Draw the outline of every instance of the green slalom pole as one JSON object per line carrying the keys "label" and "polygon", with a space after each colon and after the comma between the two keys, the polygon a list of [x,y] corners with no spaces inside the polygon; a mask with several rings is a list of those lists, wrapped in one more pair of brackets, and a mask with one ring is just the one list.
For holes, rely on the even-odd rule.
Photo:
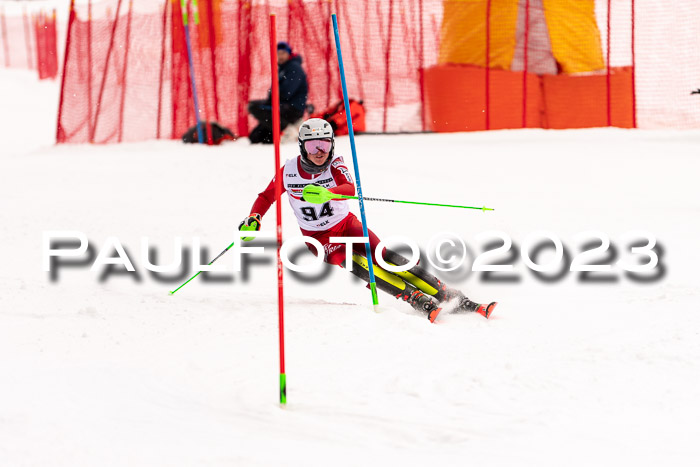
{"label": "green slalom pole", "polygon": [[[176,289],[174,291],[170,291],[169,294],[172,295],[200,274],[203,271],[198,271],[198,272],[185,282]],[[232,242],[232,243],[208,264],[209,265],[213,264],[216,260],[229,250],[234,244],[236,242]]]}
{"label": "green slalom pole", "polygon": [[[316,204],[322,204],[328,201],[336,199],[360,199],[356,196],[354,196],[335,194],[323,187],[315,185],[307,185],[304,189],[303,196],[306,201]],[[363,200],[370,201],[377,201],[398,203],[411,204],[434,206],[458,208],[469,209],[473,209],[485,211],[495,211],[491,208],[444,204],[421,202],[408,201],[388,199],[378,198],[363,197]]]}

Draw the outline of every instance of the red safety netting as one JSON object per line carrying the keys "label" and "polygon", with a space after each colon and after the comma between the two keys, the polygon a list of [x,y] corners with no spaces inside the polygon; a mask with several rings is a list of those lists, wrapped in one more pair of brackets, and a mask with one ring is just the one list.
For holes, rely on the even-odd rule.
{"label": "red safety netting", "polygon": [[0,67],[28,69],[36,69],[40,79],[56,78],[59,69],[56,10],[49,13],[45,10],[45,5],[28,2],[13,2],[13,4],[4,3],[0,5]]}
{"label": "red safety netting", "polygon": [[36,48],[36,55],[37,69],[40,79],[46,79],[55,78],[58,73],[57,33],[56,30],[56,10],[50,15],[42,11],[36,14],[32,15]]}
{"label": "red safety netting", "polygon": [[[690,91],[700,86],[700,56],[693,51],[700,37],[700,26],[692,19],[700,16],[700,2],[684,0],[664,5],[637,0],[595,1],[593,14],[582,14],[584,0],[381,0],[199,0],[198,24],[191,4],[187,7],[200,120],[218,121],[244,137],[255,122],[245,112],[248,100],[264,98],[269,87],[269,13],[278,15],[278,40],[287,40],[302,57],[310,88],[308,102],[320,110],[342,99],[330,13],[338,15],[349,97],[364,101],[368,132],[456,131],[493,128],[602,126],[700,128],[700,96],[691,96]],[[69,26],[57,141],[98,143],[179,137],[196,123],[185,38],[179,0],[101,0],[75,5]],[[470,25],[459,30],[453,51],[446,50],[446,38],[465,8],[477,9],[478,15],[464,14]],[[590,32],[584,42],[572,43],[578,36],[566,32]],[[470,53],[455,63],[450,57],[464,49]],[[589,58],[571,60],[578,50]],[[568,11],[576,11],[579,19],[567,19]],[[454,122],[464,117],[464,125],[455,127]]]}
{"label": "red safety netting", "polygon": [[172,138],[172,119],[167,117],[171,107],[170,93],[164,90],[165,83],[170,81],[170,67],[165,65],[165,56],[169,59],[167,26],[169,19],[159,10],[134,12],[134,2],[118,0],[98,4],[76,5],[70,19],[57,134],[57,142],[99,142],[136,141],[161,137]]}
{"label": "red safety netting", "polygon": [[10,68],[36,69],[36,47],[33,28],[29,14],[25,11],[19,14],[10,14],[6,13],[4,8],[0,8],[0,65]]}
{"label": "red safety netting", "polygon": [[[330,14],[337,12],[350,97],[365,101],[370,131],[421,131],[421,65],[436,61],[436,44],[442,8],[440,1],[395,0],[390,2],[313,1],[267,2],[199,0],[199,24],[194,24],[192,6],[188,7],[190,22],[189,27],[201,121],[216,120],[245,136],[255,122],[246,115],[247,101],[266,97],[269,88],[268,25],[270,12],[278,15],[278,39],[288,41],[302,57],[310,86],[309,102],[319,110],[341,100],[342,96]],[[67,47],[67,57],[57,138],[59,142],[103,142],[132,141],[158,137],[177,138],[195,123],[185,37],[179,2],[153,0],[138,5],[155,11],[130,11],[127,0],[108,0],[74,6]],[[130,22],[138,34],[127,35]],[[108,46],[110,42],[120,44],[118,48]]]}
{"label": "red safety netting", "polygon": [[[363,100],[369,115],[374,117],[370,125],[373,131],[421,131],[420,108],[420,89],[419,2],[412,0],[397,0],[389,3],[377,2],[323,1],[278,3],[220,2],[220,24],[227,25],[216,37],[213,58],[209,46],[213,41],[206,38],[221,26],[209,27],[211,22],[207,17],[207,2],[201,7],[200,26],[190,28],[201,110],[208,116],[204,120],[215,118],[229,124],[239,135],[246,135],[254,121],[248,119],[246,109],[248,100],[264,98],[269,88],[268,26],[270,12],[278,16],[278,37],[288,41],[302,58],[310,89],[308,101],[319,110],[341,100],[342,96],[330,13],[337,12],[350,98]],[[175,23],[173,44],[183,44],[181,28]],[[441,11],[440,1],[432,1],[434,11]],[[433,20],[432,43],[439,23]],[[186,61],[185,48],[180,46],[182,64]],[[179,5],[175,5],[175,15],[179,15]],[[176,124],[177,131],[185,127],[181,124]],[[393,12],[394,18],[390,17],[389,6]],[[179,95],[184,98],[185,89]]]}

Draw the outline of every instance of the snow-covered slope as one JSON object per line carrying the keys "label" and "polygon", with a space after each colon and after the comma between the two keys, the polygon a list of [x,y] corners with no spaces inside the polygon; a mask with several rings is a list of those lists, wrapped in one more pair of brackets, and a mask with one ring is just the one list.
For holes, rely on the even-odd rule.
{"label": "snow-covered slope", "polygon": [[[614,282],[583,282],[574,271],[551,283],[535,277],[518,256],[514,261],[517,282],[489,282],[467,268],[441,276],[476,300],[501,302],[492,319],[444,313],[435,325],[393,298],[380,295],[384,313],[373,313],[369,291],[344,270],[332,270],[321,280],[301,282],[286,271],[285,300],[288,407],[279,408],[276,279],[272,248],[258,257],[247,278],[238,273],[219,283],[196,279],[172,297],[167,292],[181,283],[149,274],[141,257],[141,236],[148,236],[161,264],[173,258],[173,238],[180,236],[188,248],[197,236],[212,256],[225,248],[258,192],[267,185],[274,167],[271,147],[252,147],[244,140],[219,147],[201,147],[161,141],[117,146],[53,146],[57,83],[36,83],[29,73],[0,70],[1,131],[0,316],[0,465],[131,465],[135,466],[314,465],[693,465],[700,453],[696,440],[700,434],[700,289],[697,278],[700,226],[700,132],[632,132],[612,129],[569,131],[503,131],[477,134],[362,136],[357,139],[364,194],[375,197],[494,207],[491,212],[367,202],[367,222],[380,237],[410,236],[424,249],[437,232],[455,232],[476,253],[486,241],[476,236],[495,229],[506,233],[520,250],[530,232],[546,230],[559,237],[572,256],[578,252],[577,233],[595,229],[609,236],[621,259],[630,258],[621,236],[636,229],[654,234],[662,248],[662,278],[636,283],[613,265]],[[137,272],[101,276],[105,269],[60,268],[55,282],[42,269],[42,232],[54,230],[82,230],[97,254],[112,235],[125,247]],[[300,235],[284,199],[284,237]],[[338,138],[337,151],[350,157],[348,138]],[[264,218],[263,230],[274,231],[274,209]],[[296,156],[294,143],[282,147],[283,159]],[[230,267],[230,253],[219,260]]]}

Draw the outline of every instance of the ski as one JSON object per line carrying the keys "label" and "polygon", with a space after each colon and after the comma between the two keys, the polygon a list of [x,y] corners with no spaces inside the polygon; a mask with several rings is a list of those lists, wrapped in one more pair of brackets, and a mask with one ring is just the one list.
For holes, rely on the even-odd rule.
{"label": "ski", "polygon": [[[491,315],[496,306],[497,306],[498,302],[492,302],[488,304],[478,304],[476,309],[472,310],[488,319]],[[437,317],[443,308],[439,307],[429,313],[428,318],[432,324],[434,323]]]}
{"label": "ski", "polygon": [[488,319],[498,303],[496,302],[492,302],[487,305],[485,304],[480,304],[475,311],[481,315]]}
{"label": "ski", "polygon": [[433,322],[434,324],[435,320],[443,308],[439,307],[430,312],[428,315],[428,318],[432,324]]}

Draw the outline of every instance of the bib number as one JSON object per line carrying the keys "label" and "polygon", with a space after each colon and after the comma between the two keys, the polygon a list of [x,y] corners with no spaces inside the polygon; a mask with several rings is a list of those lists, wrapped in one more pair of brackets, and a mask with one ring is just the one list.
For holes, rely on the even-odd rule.
{"label": "bib number", "polygon": [[305,221],[309,222],[318,220],[323,217],[331,217],[333,214],[333,210],[329,202],[323,204],[320,210],[317,215],[316,209],[314,207],[308,206],[301,208],[301,212]]}

